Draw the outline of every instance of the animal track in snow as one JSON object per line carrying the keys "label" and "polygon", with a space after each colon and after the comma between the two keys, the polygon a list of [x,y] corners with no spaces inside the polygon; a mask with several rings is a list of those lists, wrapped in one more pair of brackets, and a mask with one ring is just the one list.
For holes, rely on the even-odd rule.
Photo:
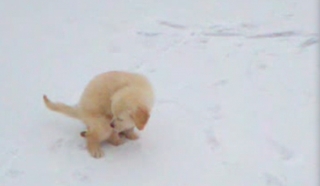
{"label": "animal track in snow", "polygon": [[207,139],[207,143],[209,144],[211,150],[214,151],[218,148],[219,144],[218,140],[214,137],[213,136],[209,137],[208,135]]}
{"label": "animal track in snow", "polygon": [[273,140],[270,140],[270,142],[272,146],[275,150],[276,152],[279,156],[281,160],[288,161],[294,158],[295,157],[294,152],[289,149],[283,145]]}
{"label": "animal track in snow", "polygon": [[150,68],[146,71],[149,73],[153,73],[157,71],[156,68]]}
{"label": "animal track in snow", "polygon": [[161,25],[172,28],[177,29],[186,29],[187,27],[183,25],[173,23],[166,21],[159,21],[158,23]]}
{"label": "animal track in snow", "polygon": [[65,142],[65,140],[61,138],[60,138],[54,142],[50,147],[50,149],[49,147],[50,151],[55,152],[59,151],[61,149]]}
{"label": "animal track in snow", "polygon": [[243,35],[239,33],[225,32],[221,32],[219,33],[202,33],[203,36],[218,37],[238,37]]}
{"label": "animal track in snow", "polygon": [[312,37],[308,39],[301,43],[300,46],[301,48],[305,48],[318,43],[319,42],[319,38],[317,37]]}
{"label": "animal track in snow", "polygon": [[9,177],[13,179],[15,179],[24,175],[25,173],[22,171],[14,169],[9,169],[5,172],[5,176]]}
{"label": "animal track in snow", "polygon": [[18,154],[18,149],[10,149],[12,150],[5,151],[3,154],[4,157],[16,157]]}
{"label": "animal track in snow", "polygon": [[190,113],[195,112],[193,110],[186,105],[183,104],[178,102],[178,101],[175,100],[177,99],[170,100],[172,99],[168,100],[170,99],[161,99],[157,101],[156,105],[157,109],[160,105],[160,107],[162,106],[166,106],[170,105],[176,107],[181,111],[183,111],[187,113]]}
{"label": "animal track in snow", "polygon": [[88,182],[86,183],[91,182],[91,180],[87,175],[82,173],[83,172],[75,171],[72,175],[72,177],[79,181],[80,182]]}
{"label": "animal track in snow", "polygon": [[145,62],[144,61],[140,61],[136,63],[132,66],[130,68],[129,66],[129,71],[133,71],[137,72],[141,70],[145,67]]}
{"label": "animal track in snow", "polygon": [[68,140],[61,138],[58,139],[49,146],[49,151],[54,152],[52,153],[56,153],[60,151],[62,151],[60,150],[67,147],[71,147],[72,149],[77,148],[77,145],[75,140],[69,139]]}
{"label": "animal track in snow", "polygon": [[18,149],[10,149],[12,150],[4,151],[4,152],[0,154],[0,169],[6,167],[5,165],[6,165],[12,162],[14,158],[15,159],[18,155],[18,151],[19,153]]}
{"label": "animal track in snow", "polygon": [[[215,25],[203,30],[203,31],[199,33],[203,36],[210,37],[241,37],[249,39],[255,39],[274,38],[295,37],[306,37],[310,36],[310,34],[297,32],[298,31],[289,31],[271,32],[260,34],[256,34],[251,31],[257,26],[248,24],[243,24],[239,26],[236,26],[238,25],[232,27],[228,26],[220,25]],[[318,40],[317,36],[314,37],[309,39],[302,44],[302,48],[304,46],[309,46],[314,44],[318,42]]]}
{"label": "animal track in snow", "polygon": [[138,30],[137,35],[148,37],[155,37],[161,35],[161,33],[153,32],[147,32],[139,31]]}
{"label": "animal track in snow", "polygon": [[121,48],[118,46],[114,45],[110,45],[108,48],[108,51],[111,53],[120,53],[121,52]]}
{"label": "animal track in snow", "polygon": [[210,128],[205,130],[205,132],[204,130],[206,142],[209,146],[211,151],[215,151],[220,145],[219,141],[217,139],[214,134],[213,129],[212,131],[212,126],[210,126]]}
{"label": "animal track in snow", "polygon": [[276,176],[272,174],[266,173],[264,175],[266,183],[268,186],[282,186],[284,185],[283,181],[284,182],[283,180]]}
{"label": "animal track in snow", "polygon": [[231,26],[229,25],[214,25],[206,29],[203,30],[201,34],[204,36],[211,37],[244,37],[246,32],[255,28],[257,27],[255,25],[243,23],[244,24]]}
{"label": "animal track in snow", "polygon": [[[3,149],[2,153],[1,151],[0,154],[0,177],[9,179],[16,179],[25,174],[23,173],[25,172],[15,169],[12,168],[12,164],[19,154],[19,150],[17,149],[8,149],[10,150]],[[3,185],[7,185],[2,183],[5,182],[6,179],[0,179],[0,184]]]}
{"label": "animal track in snow", "polygon": [[70,183],[66,180],[60,178],[59,180],[55,180],[54,184],[57,185],[70,185]]}
{"label": "animal track in snow", "polygon": [[213,83],[212,86],[216,87],[225,86],[228,82],[228,80],[224,79],[220,79],[222,80],[219,80]]}
{"label": "animal track in snow", "polygon": [[221,110],[221,106],[219,105],[214,105],[216,106],[208,107],[207,110],[207,116],[205,116],[209,119],[212,119],[217,120],[222,118]]}
{"label": "animal track in snow", "polygon": [[300,34],[294,31],[285,31],[283,32],[277,32],[262,34],[255,35],[249,36],[246,37],[248,38],[272,38],[287,37],[291,37],[300,35]]}
{"label": "animal track in snow", "polygon": [[139,69],[143,68],[144,64],[144,62],[141,62],[137,64],[133,67],[134,69],[135,70],[141,70]]}
{"label": "animal track in snow", "polygon": [[267,65],[263,63],[259,63],[258,65],[257,63],[257,68],[260,70],[266,70],[268,66]]}
{"label": "animal track in snow", "polygon": [[78,149],[82,151],[86,151],[87,149],[86,144],[84,143],[78,143],[77,146]]}

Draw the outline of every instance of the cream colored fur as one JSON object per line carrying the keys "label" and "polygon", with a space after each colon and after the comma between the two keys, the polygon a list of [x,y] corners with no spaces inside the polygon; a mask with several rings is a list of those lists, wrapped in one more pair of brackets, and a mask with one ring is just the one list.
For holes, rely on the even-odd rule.
{"label": "cream colored fur", "polygon": [[50,110],[55,111],[80,120],[87,126],[87,132],[83,133],[87,142],[87,148],[89,152],[93,157],[98,158],[102,157],[104,154],[99,144],[103,141],[108,141],[114,145],[119,145],[123,143],[122,137],[120,139],[119,133],[124,134],[126,138],[134,140],[138,138],[138,135],[133,131],[136,126],[139,130],[143,130],[149,119],[154,100],[154,95],[152,86],[145,76],[135,73],[113,71],[98,75],[89,82],[82,95],[77,105],[73,107],[62,103],[55,103],[49,100],[45,94],[43,98],[45,104]]}

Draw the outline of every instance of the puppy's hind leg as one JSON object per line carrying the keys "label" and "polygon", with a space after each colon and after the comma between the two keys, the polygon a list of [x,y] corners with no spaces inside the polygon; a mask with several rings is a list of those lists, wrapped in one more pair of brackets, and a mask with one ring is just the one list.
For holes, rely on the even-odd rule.
{"label": "puppy's hind leg", "polygon": [[86,133],[85,131],[85,136],[87,144],[87,149],[91,156],[95,158],[100,158],[104,156],[104,152],[101,148],[101,142],[106,140],[111,136],[113,129],[107,124],[111,121],[109,121],[104,117],[95,117],[91,118],[86,118],[83,120],[88,127],[88,131]]}
{"label": "puppy's hind leg", "polygon": [[100,141],[96,138],[95,134],[91,132],[87,132],[86,137],[87,145],[87,149],[91,156],[95,158],[100,158],[104,156],[104,153],[102,149],[101,150]]}

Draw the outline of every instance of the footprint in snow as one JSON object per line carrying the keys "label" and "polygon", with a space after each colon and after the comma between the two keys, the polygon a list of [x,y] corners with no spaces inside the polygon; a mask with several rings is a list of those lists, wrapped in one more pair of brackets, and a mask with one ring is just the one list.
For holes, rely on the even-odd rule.
{"label": "footprint in snow", "polygon": [[213,88],[222,87],[228,84],[230,82],[226,79],[222,79],[220,80],[219,80],[211,84],[210,87],[215,87]]}
{"label": "footprint in snow", "polygon": [[209,119],[218,120],[222,118],[221,107],[220,105],[214,105],[216,106],[208,107],[206,113],[207,113],[207,117],[206,115],[207,119]]}
{"label": "footprint in snow", "polygon": [[81,172],[77,171],[75,171],[72,175],[72,177],[76,180],[80,182],[88,182],[86,183],[91,182],[91,179],[88,177],[89,176]]}
{"label": "footprint in snow", "polygon": [[279,156],[281,160],[287,161],[292,160],[295,156],[293,151],[281,144],[275,141],[271,140],[270,142],[272,146],[275,150]]}
{"label": "footprint in snow", "polygon": [[50,147],[50,149],[49,147],[50,151],[55,152],[59,151],[65,143],[65,140],[61,138],[60,138],[54,142]]}
{"label": "footprint in snow", "polygon": [[14,169],[10,169],[6,171],[5,174],[6,177],[11,177],[9,178],[15,179],[20,177],[24,175],[25,173],[25,172],[18,170]]}
{"label": "footprint in snow", "polygon": [[175,29],[182,29],[183,30],[187,28],[186,26],[170,22],[166,21],[159,21],[158,23],[161,25]]}
{"label": "footprint in snow", "polygon": [[313,45],[318,43],[319,42],[319,38],[317,37],[312,37],[310,38],[309,38],[300,44],[301,49],[302,48],[305,48]]}
{"label": "footprint in snow", "polygon": [[271,186],[282,186],[284,185],[283,180],[279,178],[279,177],[272,174],[266,173],[265,172],[264,178],[265,176],[266,185]]}
{"label": "footprint in snow", "polygon": [[19,150],[17,149],[10,149],[12,150],[4,151],[1,153],[0,154],[0,171],[2,167],[3,169],[5,166],[6,165],[13,161],[18,155],[19,154]]}
{"label": "footprint in snow", "polygon": [[70,147],[71,148],[73,149],[84,150],[86,149],[86,145],[85,145],[84,141],[82,141],[71,139],[65,140],[67,139],[59,138],[49,146],[49,151],[54,152],[52,153],[56,153],[60,151],[61,151],[61,149]]}
{"label": "footprint in snow", "polygon": [[209,130],[205,130],[207,131],[204,131],[206,137],[206,141],[210,148],[210,150],[214,151],[220,146],[219,142],[215,136],[214,135],[213,131]]}
{"label": "footprint in snow", "polygon": [[211,150],[214,151],[218,148],[219,144],[219,143],[215,137],[209,137],[207,138],[207,142],[209,145]]}

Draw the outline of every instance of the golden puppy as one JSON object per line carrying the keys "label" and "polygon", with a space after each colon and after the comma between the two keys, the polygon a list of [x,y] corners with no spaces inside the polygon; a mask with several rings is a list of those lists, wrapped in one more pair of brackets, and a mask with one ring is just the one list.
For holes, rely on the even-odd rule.
{"label": "golden puppy", "polygon": [[143,130],[149,119],[154,102],[154,94],[152,86],[145,76],[139,74],[126,72],[115,71],[103,73],[97,76],[91,80],[85,89],[78,103],[78,105],[73,107],[62,103],[53,103],[44,95],[44,102],[49,109],[69,116],[80,120],[87,126],[87,132],[80,134],[85,137],[87,142],[87,148],[89,152],[93,157],[98,158],[102,157],[104,154],[100,147],[100,143],[106,140],[115,145],[119,145],[123,143],[122,139],[119,137],[119,133],[124,134],[126,138],[134,140],[138,138],[138,135],[133,131],[136,126],[139,130]]}

